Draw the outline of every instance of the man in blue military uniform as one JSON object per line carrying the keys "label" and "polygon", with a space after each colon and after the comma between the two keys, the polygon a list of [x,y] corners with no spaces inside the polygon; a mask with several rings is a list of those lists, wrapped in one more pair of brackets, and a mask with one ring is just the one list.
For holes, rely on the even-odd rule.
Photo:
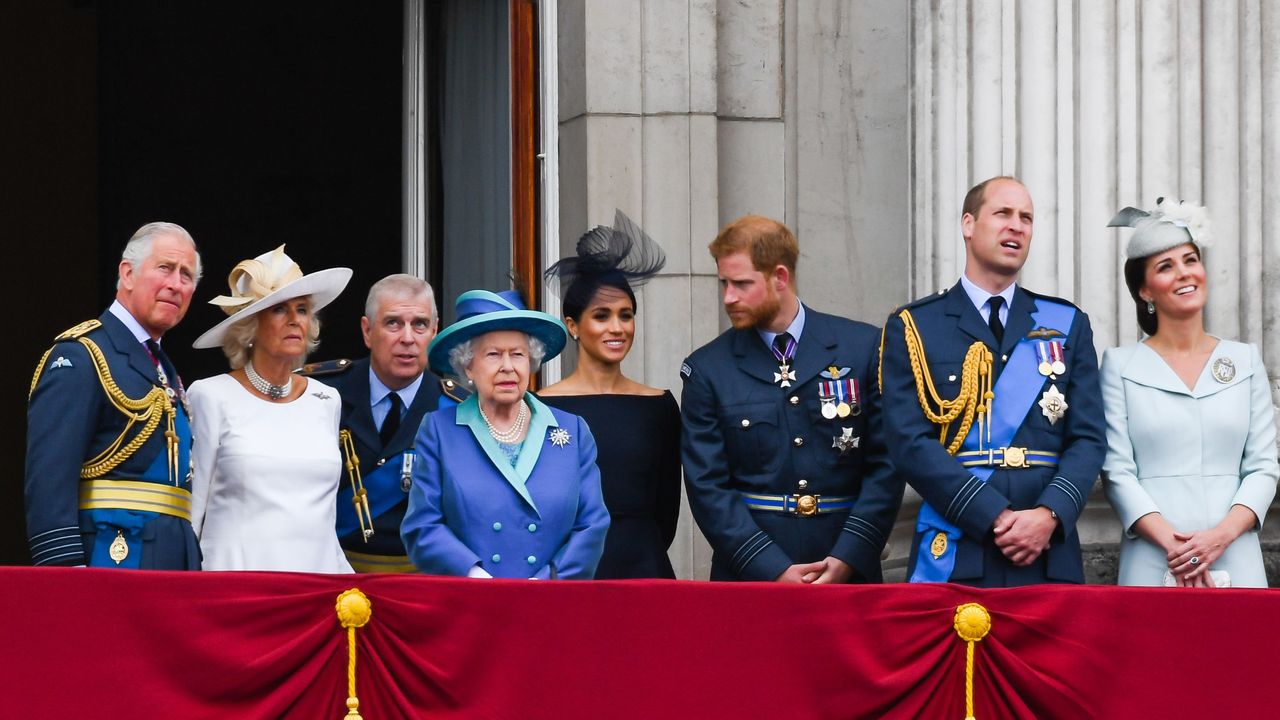
{"label": "man in blue military uniform", "polygon": [[950,581],[997,588],[1048,582],[1084,582],[1077,523],[1105,455],[1105,427],[1095,349],[1088,317],[1068,301],[1030,293],[1016,284],[1029,252],[1035,211],[1027,189],[1013,177],[996,177],[974,186],[965,198],[961,223],[966,250],[965,273],[952,289],[916,301],[894,313],[886,324],[882,353],[886,436],[898,474],[921,494],[925,502],[918,519],[909,570],[911,581]]}
{"label": "man in blue military uniform", "polygon": [[426,351],[439,326],[432,286],[420,279],[406,274],[394,274],[376,282],[369,291],[361,329],[370,357],[347,365],[341,374],[325,380],[339,390],[343,402],[341,423],[347,475],[339,485],[337,531],[349,561],[356,572],[414,572],[400,536],[414,460],[413,446],[417,430],[424,414],[461,398],[464,391],[451,379],[441,379],[427,370]]}
{"label": "man in blue military uniform", "polygon": [[682,456],[690,505],[695,518],[714,550],[711,579],[808,583],[877,582],[882,579],[880,558],[901,502],[903,486],[893,475],[882,438],[876,329],[869,325],[821,313],[802,305],[796,294],[797,240],[785,225],[764,217],[746,216],[725,227],[711,244],[727,312],[734,327],[693,353],[682,365]]}
{"label": "man in blue military uniform", "polygon": [[26,520],[32,561],[37,565],[50,565],[166,569],[200,569],[198,544],[192,530],[189,461],[191,439],[182,381],[160,345],[161,336],[184,317],[201,272],[199,255],[190,234],[178,225],[157,222],[143,226],[129,239],[119,264],[116,299],[104,314],[64,332],[37,365],[29,400],[25,487]]}

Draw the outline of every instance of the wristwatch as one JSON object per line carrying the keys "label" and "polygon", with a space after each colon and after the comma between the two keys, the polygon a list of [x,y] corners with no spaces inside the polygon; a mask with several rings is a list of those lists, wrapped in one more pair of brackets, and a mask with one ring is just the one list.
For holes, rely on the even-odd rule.
{"label": "wristwatch", "polygon": [[1057,513],[1053,509],[1049,507],[1044,505],[1040,505],[1039,507],[1043,507],[1048,510],[1049,510],[1051,518],[1056,522],[1059,522],[1059,517]]}

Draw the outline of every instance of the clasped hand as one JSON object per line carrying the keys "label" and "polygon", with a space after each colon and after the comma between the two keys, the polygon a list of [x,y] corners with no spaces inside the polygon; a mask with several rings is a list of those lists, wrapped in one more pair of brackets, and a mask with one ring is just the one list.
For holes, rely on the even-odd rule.
{"label": "clasped hand", "polygon": [[1008,560],[1017,566],[1024,567],[1032,564],[1049,545],[1049,541],[1057,523],[1047,508],[1039,507],[1026,510],[1016,511],[1007,508],[997,517],[993,527],[995,543]]}

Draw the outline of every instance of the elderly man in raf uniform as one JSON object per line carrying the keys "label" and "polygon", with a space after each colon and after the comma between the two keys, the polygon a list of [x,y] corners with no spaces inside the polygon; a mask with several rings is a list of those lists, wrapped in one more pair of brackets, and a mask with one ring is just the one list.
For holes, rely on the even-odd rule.
{"label": "elderly man in raf uniform", "polygon": [[732,328],[693,353],[682,365],[682,455],[689,499],[695,519],[714,549],[711,579],[807,583],[878,582],[882,579],[880,558],[901,502],[903,486],[893,475],[881,434],[881,405],[876,375],[878,331],[869,325],[821,313],[802,305],[796,294],[797,240],[786,226],[765,217],[745,216],[725,227],[710,245]]}
{"label": "elderly man in raf uniform", "polygon": [[[362,336],[371,356],[353,363],[337,361],[339,374],[325,380],[338,389],[342,398],[341,433],[347,476],[339,485],[337,509],[337,532],[348,559],[356,572],[415,572],[400,536],[414,460],[413,446],[417,428],[426,413],[464,398],[464,391],[451,379],[442,379],[427,370],[427,348],[439,329],[433,289],[427,282],[410,275],[394,273],[371,286],[361,322]],[[326,368],[313,368],[313,374],[321,374]]]}
{"label": "elderly man in raf uniform", "polygon": [[191,235],[177,224],[158,222],[142,226],[127,243],[119,263],[116,299],[98,319],[82,323],[61,334],[37,365],[29,401],[25,486],[26,519],[31,556],[34,564],[180,570],[200,568],[199,548],[192,529],[189,460],[191,437],[182,382],[159,342],[164,334],[184,317],[200,275],[200,259]]}
{"label": "elderly man in raf uniform", "polygon": [[882,355],[886,434],[897,471],[925,500],[917,522],[908,575],[913,582],[946,581],[989,587],[1083,581],[1082,557],[1075,525],[1101,467],[1105,451],[1105,428],[1096,355],[1088,317],[1068,301],[1032,293],[1016,284],[1031,244],[1034,209],[1027,189],[1013,177],[996,177],[974,186],[965,198],[961,222],[966,252],[965,273],[952,289],[919,300],[895,312],[886,324]]}

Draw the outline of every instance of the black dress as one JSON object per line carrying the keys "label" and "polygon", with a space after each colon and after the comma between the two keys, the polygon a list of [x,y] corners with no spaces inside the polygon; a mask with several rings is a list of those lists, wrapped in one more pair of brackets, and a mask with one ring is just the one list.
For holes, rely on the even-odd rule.
{"label": "black dress", "polygon": [[644,578],[674,578],[675,574],[666,552],[674,540],[680,504],[681,481],[680,444],[681,424],[678,403],[669,391],[659,396],[611,395],[539,396],[545,404],[585,418],[597,445],[604,501],[612,519],[604,549],[595,577],[601,579]]}

